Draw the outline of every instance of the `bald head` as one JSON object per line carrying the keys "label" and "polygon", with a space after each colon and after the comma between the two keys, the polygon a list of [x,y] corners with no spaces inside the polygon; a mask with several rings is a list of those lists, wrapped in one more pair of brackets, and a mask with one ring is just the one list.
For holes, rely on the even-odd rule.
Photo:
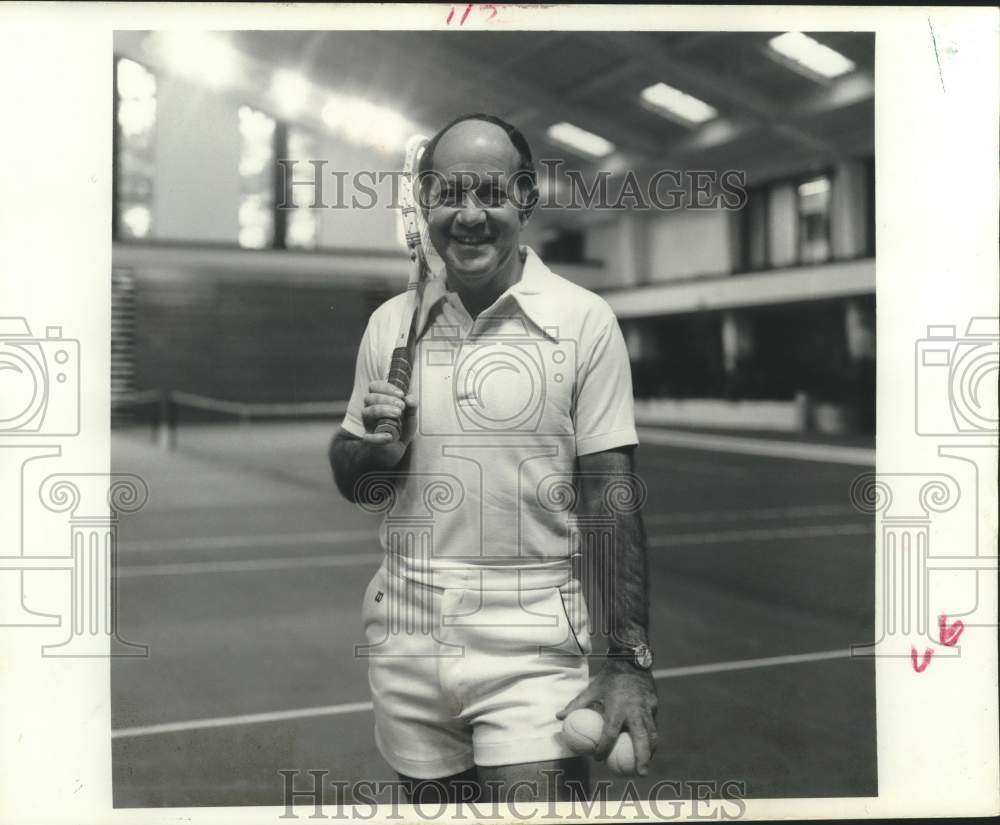
{"label": "bald head", "polygon": [[505,131],[496,124],[480,120],[465,120],[454,125],[443,134],[434,150],[433,162],[435,169],[445,174],[456,171],[472,171],[477,167],[487,165],[491,168],[506,170],[508,175],[514,175],[521,163],[520,154]]}
{"label": "bald head", "polygon": [[428,187],[432,184],[432,177],[453,175],[457,173],[485,174],[495,176],[499,173],[509,182],[514,182],[513,191],[508,193],[516,202],[525,219],[529,216],[537,199],[534,164],[530,147],[523,134],[513,125],[492,115],[477,113],[459,117],[443,128],[429,141],[419,165],[422,194],[429,195]]}
{"label": "bald head", "polygon": [[422,203],[432,243],[445,263],[450,287],[464,292],[471,305],[484,307],[520,277],[521,267],[519,234],[530,214],[536,190],[530,149],[520,132],[510,124],[488,115],[476,114],[461,117],[439,131],[428,144],[421,159],[419,172]]}

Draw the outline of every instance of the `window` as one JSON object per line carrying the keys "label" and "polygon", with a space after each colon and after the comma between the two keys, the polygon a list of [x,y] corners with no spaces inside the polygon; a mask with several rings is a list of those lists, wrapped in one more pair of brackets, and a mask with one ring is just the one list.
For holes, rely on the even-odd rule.
{"label": "window", "polygon": [[769,265],[768,241],[769,218],[768,214],[769,194],[767,187],[756,186],[748,189],[746,202],[740,214],[741,270],[750,271],[765,269]]}
{"label": "window", "polygon": [[157,84],[155,76],[139,63],[126,58],[119,58],[115,65],[115,214],[113,231],[115,237],[132,239],[147,238],[152,234],[153,215],[152,206],[153,197],[155,132],[157,104]]}
{"label": "window", "polygon": [[584,235],[581,230],[563,227],[549,229],[544,233],[542,243],[542,258],[553,263],[579,264],[584,262]]}
{"label": "window", "polygon": [[135,390],[136,287],[134,274],[130,269],[113,268],[111,275],[111,372],[110,389],[112,401],[117,401]]}
{"label": "window", "polygon": [[241,180],[241,193],[239,209],[239,245],[244,248],[261,249],[272,245],[275,231],[274,208],[274,176],[275,154],[274,142],[276,121],[264,113],[245,105],[238,109],[240,144],[239,172]]}
{"label": "window", "polygon": [[866,242],[865,247],[867,256],[875,257],[876,234],[875,195],[876,188],[875,167],[875,158],[871,157],[865,160],[866,200]]}
{"label": "window", "polygon": [[[286,211],[285,244],[286,248],[311,249],[316,248],[318,241],[318,218],[316,210],[311,208],[316,190],[311,186],[291,186],[291,201],[295,208]],[[312,134],[297,128],[289,128],[287,139],[287,158],[297,163],[288,165],[289,176],[291,180],[309,181],[314,179],[316,171],[309,161],[316,158],[316,143]]]}
{"label": "window", "polygon": [[831,180],[829,176],[824,175],[810,178],[800,183],[797,188],[798,202],[799,244],[798,257],[801,264],[820,263],[829,260],[831,254],[830,235],[830,206]]}

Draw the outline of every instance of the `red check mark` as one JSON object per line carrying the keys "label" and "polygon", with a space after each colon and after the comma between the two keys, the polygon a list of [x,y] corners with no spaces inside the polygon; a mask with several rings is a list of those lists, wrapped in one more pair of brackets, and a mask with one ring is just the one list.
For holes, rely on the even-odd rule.
{"label": "red check mark", "polygon": [[939,631],[939,640],[942,645],[949,647],[955,646],[964,629],[964,623],[959,619],[949,625],[946,614],[941,614],[938,619]]}
{"label": "red check mark", "polygon": [[918,662],[918,655],[916,649],[911,646],[911,659],[913,668],[917,673],[921,673],[928,667],[934,652],[932,648],[926,648],[921,661]]}

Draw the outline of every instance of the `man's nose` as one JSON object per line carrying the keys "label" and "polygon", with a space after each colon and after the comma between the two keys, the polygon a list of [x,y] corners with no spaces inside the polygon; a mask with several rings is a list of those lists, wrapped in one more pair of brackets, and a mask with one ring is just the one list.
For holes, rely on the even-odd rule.
{"label": "man's nose", "polygon": [[472,193],[468,193],[463,197],[461,206],[456,214],[456,220],[464,226],[476,226],[486,221],[485,210]]}

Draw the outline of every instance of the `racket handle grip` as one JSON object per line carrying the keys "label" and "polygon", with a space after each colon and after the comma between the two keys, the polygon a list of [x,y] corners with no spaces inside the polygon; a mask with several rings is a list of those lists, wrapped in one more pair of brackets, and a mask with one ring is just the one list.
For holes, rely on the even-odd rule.
{"label": "racket handle grip", "polygon": [[[412,369],[411,360],[408,347],[397,347],[392,354],[387,382],[401,391],[405,394],[408,393]],[[374,429],[374,433],[388,433],[397,441],[401,436],[401,419],[385,417],[379,420]]]}

